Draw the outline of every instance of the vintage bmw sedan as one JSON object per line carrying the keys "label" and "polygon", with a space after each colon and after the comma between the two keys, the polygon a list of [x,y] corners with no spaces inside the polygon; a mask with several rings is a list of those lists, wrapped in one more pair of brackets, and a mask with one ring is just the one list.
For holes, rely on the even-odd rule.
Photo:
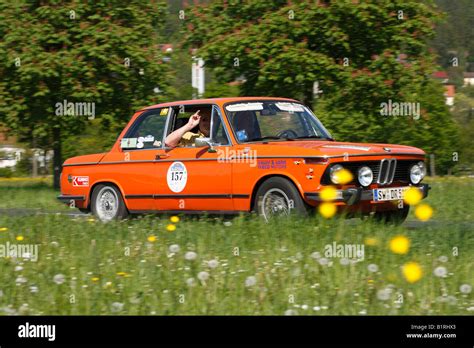
{"label": "vintage bmw sedan", "polygon": [[[426,197],[430,186],[421,183],[425,173],[425,152],[417,148],[403,145],[336,142],[309,108],[295,100],[283,98],[241,97],[180,101],[154,105],[136,112],[109,152],[69,158],[63,165],[61,177],[61,195],[57,198],[85,212],[91,212],[103,221],[126,218],[129,214],[157,212],[178,213],[200,213],[223,214],[255,211],[266,219],[295,212],[306,215],[322,203],[321,191],[330,186],[336,194],[333,201],[339,211],[372,215],[386,221],[404,221],[410,208],[403,203],[404,191],[414,186]],[[183,127],[197,110],[210,116],[209,134],[197,136],[190,142],[171,147],[166,145],[167,136]],[[343,182],[338,174],[342,171],[350,174],[350,179]]]}

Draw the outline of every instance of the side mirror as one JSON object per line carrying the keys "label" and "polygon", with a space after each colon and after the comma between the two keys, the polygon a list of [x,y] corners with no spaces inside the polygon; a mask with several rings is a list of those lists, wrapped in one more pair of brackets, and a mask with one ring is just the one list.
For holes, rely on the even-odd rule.
{"label": "side mirror", "polygon": [[195,141],[195,146],[198,147],[209,147],[208,152],[215,153],[216,151],[214,148],[210,138],[209,138],[203,137],[205,138],[196,138]]}

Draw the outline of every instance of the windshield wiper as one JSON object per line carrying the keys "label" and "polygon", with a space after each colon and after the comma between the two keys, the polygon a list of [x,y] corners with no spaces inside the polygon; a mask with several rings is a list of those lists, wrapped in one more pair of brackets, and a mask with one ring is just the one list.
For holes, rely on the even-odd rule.
{"label": "windshield wiper", "polygon": [[297,139],[323,139],[327,140],[334,141],[334,139],[327,137],[323,137],[315,135],[311,135],[309,136],[301,136],[294,138]]}
{"label": "windshield wiper", "polygon": [[274,136],[265,136],[263,137],[254,138],[247,141],[253,141],[270,140],[283,140],[292,141],[295,139],[282,137]]}

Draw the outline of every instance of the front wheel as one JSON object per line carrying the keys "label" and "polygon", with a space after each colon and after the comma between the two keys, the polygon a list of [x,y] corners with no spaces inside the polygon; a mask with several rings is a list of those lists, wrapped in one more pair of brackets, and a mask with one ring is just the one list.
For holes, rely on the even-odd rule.
{"label": "front wheel", "polygon": [[123,200],[122,196],[120,192],[115,186],[109,185],[100,184],[94,188],[91,199],[91,209],[93,214],[98,217],[101,221],[106,222],[113,220],[118,220],[123,219],[128,216],[128,212]]}
{"label": "front wheel", "polygon": [[287,216],[294,212],[299,214],[302,216],[308,216],[308,211],[306,205],[296,187],[287,179],[279,177],[273,177],[263,182],[257,191],[255,198],[254,205],[256,212],[260,215],[267,221],[277,216]]}
{"label": "front wheel", "polygon": [[409,205],[403,205],[403,208],[395,210],[387,211],[375,212],[373,217],[378,221],[385,222],[383,223],[390,224],[399,225],[403,223],[406,219],[408,215],[409,211]]}

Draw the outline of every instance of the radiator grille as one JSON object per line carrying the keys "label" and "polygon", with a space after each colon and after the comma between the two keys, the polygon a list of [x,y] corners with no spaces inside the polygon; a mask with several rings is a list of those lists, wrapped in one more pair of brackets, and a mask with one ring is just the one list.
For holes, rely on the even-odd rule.
{"label": "radiator grille", "polygon": [[354,184],[358,184],[357,176],[358,174],[358,169],[364,166],[368,166],[373,172],[373,183],[376,183],[380,185],[389,185],[394,182],[409,182],[409,170],[412,165],[421,161],[419,160],[410,160],[384,159],[380,161],[350,161],[334,163],[328,166],[320,182],[324,185],[332,184],[329,175],[329,171],[332,166],[339,164],[350,171],[353,175],[354,180],[350,183]]}

